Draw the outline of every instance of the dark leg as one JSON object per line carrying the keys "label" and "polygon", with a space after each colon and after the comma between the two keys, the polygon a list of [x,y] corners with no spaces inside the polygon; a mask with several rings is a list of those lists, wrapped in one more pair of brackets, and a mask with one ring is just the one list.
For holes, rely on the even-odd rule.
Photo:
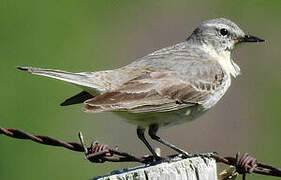
{"label": "dark leg", "polygon": [[161,159],[160,158],[155,151],[151,146],[146,139],[144,135],[145,129],[140,127],[137,128],[137,133],[138,137],[146,146],[152,154],[155,159],[157,160]]}
{"label": "dark leg", "polygon": [[159,127],[158,125],[154,124],[155,125],[151,125],[149,128],[149,134],[151,138],[171,148],[179,153],[185,155],[183,156],[189,157],[193,156],[193,155],[179,148],[165,140],[156,135],[157,132]]}

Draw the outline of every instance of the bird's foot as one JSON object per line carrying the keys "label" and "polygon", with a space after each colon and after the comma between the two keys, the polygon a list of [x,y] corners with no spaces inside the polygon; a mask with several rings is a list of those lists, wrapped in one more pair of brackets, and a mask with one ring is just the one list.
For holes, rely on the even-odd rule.
{"label": "bird's foot", "polygon": [[147,164],[154,165],[166,162],[170,162],[174,159],[170,157],[164,157],[158,156],[156,157],[151,156],[147,157],[147,158],[145,163]]}
{"label": "bird's foot", "polygon": [[195,153],[181,152],[182,153],[178,155],[178,157],[183,158],[190,158],[197,157],[208,158],[212,157],[212,156],[217,154],[217,152],[207,152],[199,153]]}
{"label": "bird's foot", "polygon": [[211,157],[214,155],[219,154],[216,152],[204,152],[202,153],[194,153],[193,156],[194,157],[210,158]]}

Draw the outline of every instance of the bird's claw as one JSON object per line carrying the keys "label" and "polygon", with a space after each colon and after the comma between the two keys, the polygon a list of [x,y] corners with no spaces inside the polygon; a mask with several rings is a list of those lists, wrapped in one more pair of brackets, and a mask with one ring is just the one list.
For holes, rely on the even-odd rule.
{"label": "bird's claw", "polygon": [[213,156],[214,155],[219,154],[216,152],[211,152],[197,153],[186,153],[188,152],[181,154],[183,158],[191,158],[196,157],[209,158]]}

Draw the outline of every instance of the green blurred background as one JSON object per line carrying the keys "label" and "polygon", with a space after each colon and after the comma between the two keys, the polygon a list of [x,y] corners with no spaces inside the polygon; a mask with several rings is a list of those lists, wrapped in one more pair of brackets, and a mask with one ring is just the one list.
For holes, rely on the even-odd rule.
{"label": "green blurred background", "polygon": [[[37,67],[54,68],[77,72],[84,71],[94,71],[115,68],[123,65],[154,50],[168,46],[184,40],[202,20],[218,17],[226,17],[240,25],[244,31],[259,36],[268,40],[266,44],[251,44],[240,46],[233,56],[242,69],[242,75],[232,82],[232,86],[221,102],[211,111],[196,121],[167,129],[160,130],[160,134],[181,147],[194,152],[215,151],[228,155],[234,155],[237,151],[244,152],[249,152],[260,160],[281,167],[281,159],[280,155],[281,145],[281,120],[281,62],[280,58],[281,36],[281,0],[275,0],[237,0],[233,1],[211,0],[207,1],[169,0],[146,1],[118,0],[105,0],[101,1],[87,0],[82,1],[76,0],[47,1],[33,0],[26,1],[18,0],[0,0],[0,80],[1,84],[0,95],[0,125],[7,128],[18,128],[32,133],[52,136],[69,141],[78,141],[77,132],[82,131],[86,137],[87,141],[97,140],[113,146],[119,145],[122,150],[140,155],[148,153],[146,149],[141,142],[137,140],[134,126],[127,124],[118,117],[110,113],[102,114],[88,114],[81,112],[82,104],[69,107],[60,107],[59,104],[66,98],[78,92],[78,88],[66,83],[42,77],[34,76],[15,70],[17,65],[28,65]],[[135,163],[119,163],[91,164],[83,158],[83,154],[69,151],[61,148],[45,146],[26,141],[11,139],[5,136],[0,136],[0,179],[14,180],[19,179],[74,179],[86,180],[96,176],[106,174],[115,169],[136,166]],[[248,179],[276,179],[276,178],[252,175]],[[161,147],[164,154],[174,153],[168,149],[154,143],[155,146]]]}

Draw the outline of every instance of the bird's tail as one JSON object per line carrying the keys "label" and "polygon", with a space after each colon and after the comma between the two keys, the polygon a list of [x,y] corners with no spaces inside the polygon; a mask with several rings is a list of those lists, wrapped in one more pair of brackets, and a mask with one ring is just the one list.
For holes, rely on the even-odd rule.
{"label": "bird's tail", "polygon": [[23,71],[27,71],[33,74],[49,77],[60,80],[68,82],[79,86],[84,89],[91,88],[95,89],[97,88],[93,82],[94,79],[90,77],[92,77],[90,73],[76,73],[68,72],[60,70],[50,69],[46,69],[30,67],[17,67],[18,69]]}

